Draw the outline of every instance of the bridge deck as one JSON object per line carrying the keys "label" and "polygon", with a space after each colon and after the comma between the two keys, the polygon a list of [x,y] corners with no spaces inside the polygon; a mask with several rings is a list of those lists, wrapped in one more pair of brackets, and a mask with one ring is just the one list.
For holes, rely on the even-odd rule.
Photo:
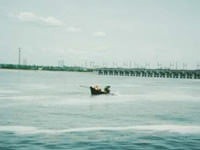
{"label": "bridge deck", "polygon": [[102,68],[94,70],[97,71],[99,75],[106,75],[123,76],[128,76],[143,77],[147,77],[164,78],[174,78],[191,79],[200,79],[200,70],[179,70],[161,69],[140,69],[132,68],[134,69],[116,68]]}

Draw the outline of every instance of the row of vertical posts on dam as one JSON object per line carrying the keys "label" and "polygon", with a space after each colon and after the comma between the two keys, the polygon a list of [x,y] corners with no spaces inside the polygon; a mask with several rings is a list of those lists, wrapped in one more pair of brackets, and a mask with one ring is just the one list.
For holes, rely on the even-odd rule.
{"label": "row of vertical posts on dam", "polygon": [[121,76],[125,76],[142,77],[146,77],[163,78],[172,78],[189,79],[200,79],[200,70],[179,70],[161,69],[129,69],[107,68],[102,68],[100,69],[96,69],[99,75],[106,75]]}

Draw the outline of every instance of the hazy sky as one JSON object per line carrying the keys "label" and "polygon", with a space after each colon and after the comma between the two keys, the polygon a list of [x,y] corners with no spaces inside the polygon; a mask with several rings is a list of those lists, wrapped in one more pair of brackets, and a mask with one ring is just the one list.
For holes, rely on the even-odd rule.
{"label": "hazy sky", "polygon": [[187,63],[189,67],[200,63],[200,0],[0,0],[0,63],[18,63],[18,48],[22,47],[22,60],[26,59],[28,64],[53,65],[57,65],[59,60],[64,60],[66,65],[83,64],[86,62],[95,61],[96,64],[106,64],[130,62],[142,65],[148,63],[155,66],[158,62],[166,66],[172,63],[178,62],[179,66],[182,67],[182,63]]}

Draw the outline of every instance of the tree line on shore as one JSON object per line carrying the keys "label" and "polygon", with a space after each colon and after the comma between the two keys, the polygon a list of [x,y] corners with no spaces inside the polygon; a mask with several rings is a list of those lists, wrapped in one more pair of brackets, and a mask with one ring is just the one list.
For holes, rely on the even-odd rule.
{"label": "tree line on shore", "polygon": [[54,71],[70,71],[85,72],[92,72],[93,70],[89,68],[87,68],[76,66],[61,66],[63,67],[57,66],[49,66],[33,65],[26,65],[10,64],[0,64],[0,68],[5,69],[14,69],[29,70],[39,70]]}

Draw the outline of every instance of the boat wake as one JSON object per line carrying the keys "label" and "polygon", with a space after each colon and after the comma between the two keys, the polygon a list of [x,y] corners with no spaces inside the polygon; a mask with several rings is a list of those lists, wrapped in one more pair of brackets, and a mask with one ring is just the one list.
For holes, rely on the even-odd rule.
{"label": "boat wake", "polygon": [[200,125],[138,125],[134,126],[118,127],[96,127],[78,128],[73,128],[57,130],[55,129],[41,129],[36,127],[24,126],[0,126],[0,133],[3,132],[11,132],[17,134],[23,135],[30,134],[61,134],[65,133],[84,132],[88,132],[107,131],[130,131],[153,132],[167,132],[183,134],[200,134]]}

